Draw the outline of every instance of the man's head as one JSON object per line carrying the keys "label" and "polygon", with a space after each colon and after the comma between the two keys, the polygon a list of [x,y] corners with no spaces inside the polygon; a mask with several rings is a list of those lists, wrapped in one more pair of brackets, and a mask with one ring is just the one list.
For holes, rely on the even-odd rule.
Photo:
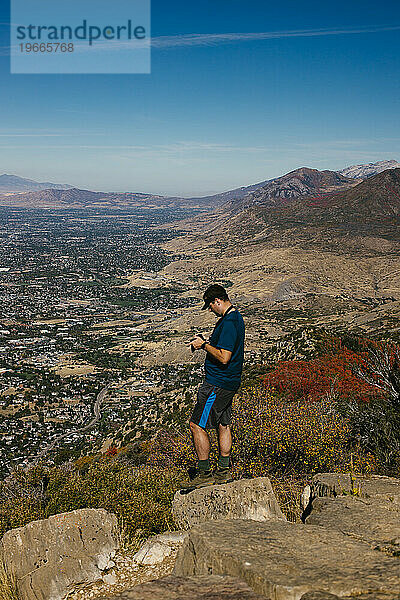
{"label": "man's head", "polygon": [[222,315],[230,304],[230,300],[226,291],[220,284],[214,284],[209,286],[203,295],[204,303],[202,310],[208,309],[218,315]]}

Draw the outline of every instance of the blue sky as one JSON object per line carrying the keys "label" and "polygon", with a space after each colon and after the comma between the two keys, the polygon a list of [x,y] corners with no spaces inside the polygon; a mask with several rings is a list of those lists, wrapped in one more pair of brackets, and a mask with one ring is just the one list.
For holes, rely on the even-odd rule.
{"label": "blue sky", "polygon": [[324,169],[339,169],[349,165],[393,158],[400,161],[400,4],[397,0],[317,2],[306,1],[200,0],[193,2],[152,0],[152,71],[150,75],[10,75],[8,48],[8,8],[2,3],[0,11],[0,173],[12,173],[38,180],[69,183],[85,189],[137,191],[176,195],[203,195],[265,180],[302,166]]}

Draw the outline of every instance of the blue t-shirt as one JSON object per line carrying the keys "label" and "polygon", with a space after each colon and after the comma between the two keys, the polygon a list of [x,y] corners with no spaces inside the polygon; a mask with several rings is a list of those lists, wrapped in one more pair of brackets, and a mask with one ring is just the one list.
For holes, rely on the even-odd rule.
{"label": "blue t-shirt", "polygon": [[244,354],[244,344],[245,328],[243,318],[237,310],[231,311],[217,321],[209,341],[211,345],[217,348],[227,350],[232,352],[232,356],[230,360],[227,364],[223,364],[208,353],[205,362],[205,377],[206,381],[213,385],[229,390],[237,390],[240,385]]}

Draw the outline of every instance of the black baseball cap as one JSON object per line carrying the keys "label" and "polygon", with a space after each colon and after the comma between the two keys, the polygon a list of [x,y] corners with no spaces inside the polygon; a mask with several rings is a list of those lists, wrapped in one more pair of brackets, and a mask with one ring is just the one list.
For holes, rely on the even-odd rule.
{"label": "black baseball cap", "polygon": [[224,300],[229,299],[226,290],[221,285],[217,284],[213,284],[209,286],[203,295],[203,299],[205,303],[201,310],[206,310],[209,306],[211,302],[218,298]]}

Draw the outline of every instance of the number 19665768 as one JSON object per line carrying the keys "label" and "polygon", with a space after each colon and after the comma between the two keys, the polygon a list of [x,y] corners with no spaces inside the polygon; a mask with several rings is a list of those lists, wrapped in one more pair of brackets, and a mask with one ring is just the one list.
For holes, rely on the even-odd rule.
{"label": "number 19665768", "polygon": [[21,52],[29,53],[31,52],[38,53],[38,52],[42,53],[73,52],[74,50],[74,44],[72,43],[24,43],[19,44]]}

